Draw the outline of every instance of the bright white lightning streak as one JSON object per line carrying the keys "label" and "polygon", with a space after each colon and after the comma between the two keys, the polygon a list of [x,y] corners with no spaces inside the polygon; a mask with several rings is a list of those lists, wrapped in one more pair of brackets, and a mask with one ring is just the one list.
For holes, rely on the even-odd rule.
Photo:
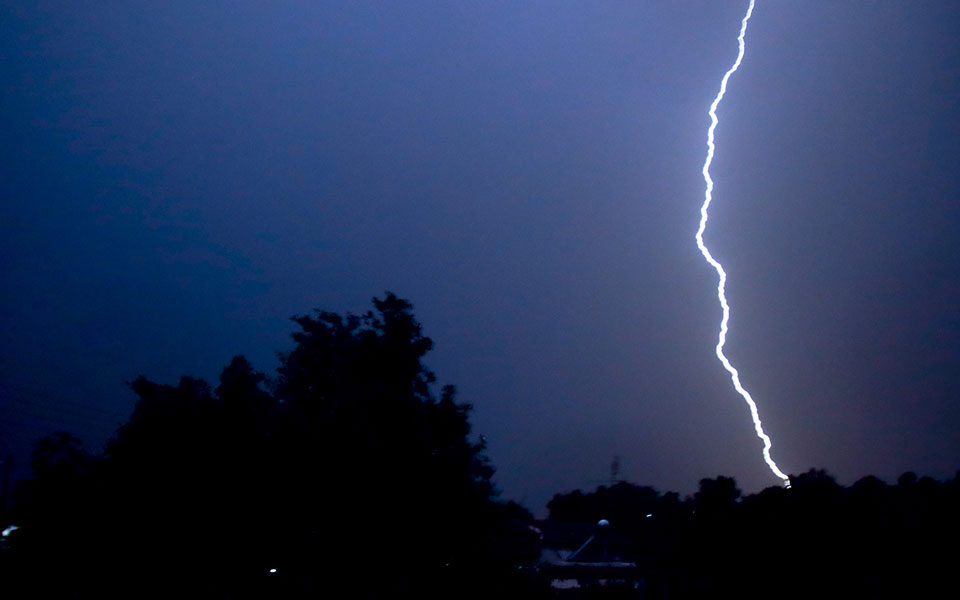
{"label": "bright white lightning streak", "polygon": [[739,67],[743,58],[745,49],[745,35],[748,23],[754,8],[755,0],[750,0],[749,6],[741,24],[740,32],[738,37],[739,51],[735,62],[722,78],[719,92],[710,106],[709,113],[711,120],[707,135],[707,154],[702,170],[706,186],[704,202],[701,207],[701,217],[696,237],[697,245],[705,259],[716,271],[719,277],[718,296],[722,309],[722,317],[716,352],[718,358],[730,375],[735,389],[743,398],[749,407],[757,435],[763,442],[763,457],[772,472],[789,487],[789,477],[781,471],[773,460],[770,452],[772,444],[770,437],[763,430],[757,406],[749,392],[742,386],[738,372],[725,355],[723,350],[726,340],[730,310],[725,294],[726,274],[721,264],[712,255],[704,243],[703,236],[708,220],[708,209],[711,202],[714,184],[709,172],[709,168],[713,160],[715,148],[714,135],[718,120],[716,110],[725,94],[729,78]]}

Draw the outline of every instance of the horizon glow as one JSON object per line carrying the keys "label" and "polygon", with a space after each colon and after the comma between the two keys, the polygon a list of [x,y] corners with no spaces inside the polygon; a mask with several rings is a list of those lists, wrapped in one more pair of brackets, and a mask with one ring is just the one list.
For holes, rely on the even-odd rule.
{"label": "horizon glow", "polygon": [[774,475],[784,481],[786,487],[790,487],[789,477],[781,471],[771,456],[772,441],[764,431],[757,406],[751,395],[741,384],[738,370],[731,364],[723,351],[726,340],[730,315],[730,309],[725,293],[727,275],[720,262],[713,257],[704,242],[703,236],[708,220],[708,209],[711,203],[714,184],[709,172],[709,168],[713,160],[715,149],[715,131],[718,121],[716,110],[725,94],[730,77],[739,67],[745,54],[745,35],[748,23],[754,8],[755,0],[750,0],[748,9],[742,20],[738,41],[739,50],[736,60],[722,78],[719,91],[710,106],[709,113],[711,121],[707,134],[707,153],[702,172],[706,185],[704,200],[700,210],[701,216],[698,229],[695,238],[699,249],[704,258],[716,271],[719,277],[717,293],[722,310],[722,316],[716,351],[717,357],[730,375],[734,387],[748,405],[757,436],[763,441],[763,458]]}

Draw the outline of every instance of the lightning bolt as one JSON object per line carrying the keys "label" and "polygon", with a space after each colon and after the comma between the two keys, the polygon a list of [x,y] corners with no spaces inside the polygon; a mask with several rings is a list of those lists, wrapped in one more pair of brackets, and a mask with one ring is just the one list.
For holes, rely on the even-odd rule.
{"label": "lightning bolt", "polygon": [[722,317],[716,350],[716,354],[725,369],[729,372],[734,387],[748,405],[757,436],[763,441],[763,457],[770,470],[789,487],[789,477],[780,470],[771,456],[772,441],[763,429],[757,406],[749,392],[742,386],[738,370],[731,364],[723,351],[726,340],[730,315],[730,309],[725,293],[727,275],[722,266],[712,255],[704,243],[703,236],[708,220],[708,209],[711,203],[714,184],[709,172],[715,150],[715,131],[718,121],[716,110],[726,92],[728,82],[732,74],[738,70],[744,56],[746,29],[754,8],[755,0],[750,0],[748,9],[742,20],[738,40],[739,50],[735,62],[723,76],[719,91],[710,106],[709,113],[711,121],[707,134],[707,154],[702,170],[706,186],[704,201],[700,209],[701,216],[696,236],[696,243],[705,260],[716,270],[719,278],[717,292],[722,311]]}

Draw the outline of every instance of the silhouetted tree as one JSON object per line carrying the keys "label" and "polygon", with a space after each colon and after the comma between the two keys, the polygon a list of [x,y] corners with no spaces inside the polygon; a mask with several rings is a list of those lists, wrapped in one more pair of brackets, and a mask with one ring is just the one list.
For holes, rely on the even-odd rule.
{"label": "silhouetted tree", "polygon": [[310,529],[324,534],[301,553],[327,566],[331,579],[369,569],[369,564],[359,563],[352,557],[363,555],[373,541],[398,550],[376,569],[390,575],[381,579],[395,593],[428,589],[432,582],[450,578],[449,572],[494,581],[490,569],[505,570],[508,566],[502,559],[505,550],[496,539],[505,522],[491,480],[493,471],[484,452],[484,442],[470,440],[469,405],[457,403],[453,386],[444,386],[439,396],[433,394],[434,375],[420,361],[432,347],[432,340],[424,336],[408,302],[388,293],[384,299],[373,299],[376,311],[344,317],[328,312],[294,318],[301,330],[293,334],[295,349],[282,355],[275,394],[290,408],[299,429],[296,470],[303,475],[295,480],[298,509]]}
{"label": "silhouetted tree", "polygon": [[158,384],[141,376],[129,384],[138,400],[130,418],[108,443],[102,457],[88,457],[76,439],[62,433],[36,444],[33,479],[17,490],[24,534],[16,556],[28,566],[18,578],[33,597],[172,597],[237,598],[331,595],[335,597],[458,597],[487,596],[530,583],[516,574],[536,558],[536,538],[527,530],[530,514],[518,504],[499,502],[483,441],[471,438],[470,405],[458,403],[453,385],[434,391],[435,377],[420,361],[433,345],[414,318],[411,304],[389,293],[362,316],[325,313],[295,318],[294,349],[284,354],[271,392],[266,377],[239,355],[222,372],[215,390],[202,380],[184,377],[175,385]]}
{"label": "silhouetted tree", "polygon": [[737,488],[735,479],[719,475],[716,479],[705,478],[700,481],[699,491],[695,493],[694,498],[697,519],[713,521],[730,518],[741,495],[741,491]]}
{"label": "silhouetted tree", "polygon": [[[91,474],[96,468],[96,460],[87,453],[79,439],[67,432],[57,432],[36,442],[30,463],[35,477],[18,485],[14,495],[15,503],[14,520],[21,528],[17,537],[20,552],[18,568],[10,573],[23,578],[24,586],[54,595],[68,596],[71,588],[68,582],[81,580],[87,576],[84,558],[86,550],[84,540],[95,533],[89,521],[91,501]],[[6,591],[16,593],[17,586],[11,586],[9,578],[3,585]],[[57,576],[50,577],[32,567],[42,565],[48,572]]]}
{"label": "silhouetted tree", "polygon": [[[294,348],[282,354],[276,378],[270,380],[239,355],[224,368],[215,389],[202,380],[184,377],[174,386],[139,377],[129,384],[138,399],[132,414],[99,455],[87,452],[77,438],[62,432],[38,441],[32,459],[33,478],[16,486],[12,518],[22,529],[0,545],[0,586],[5,598],[187,598],[399,597],[440,598],[541,597],[535,570],[538,541],[527,526],[533,517],[521,505],[499,501],[483,440],[471,434],[469,405],[458,402],[454,386],[440,386],[422,360],[432,347],[406,301],[388,293],[363,315],[324,313],[295,317]],[[646,579],[646,598],[695,598],[928,597],[952,585],[953,554],[944,547],[960,536],[960,477],[944,482],[906,472],[892,486],[870,475],[845,488],[823,469],[791,476],[791,488],[773,487],[744,497],[731,477],[704,478],[691,499],[624,482],[555,496],[548,505],[551,520],[594,523],[609,519],[611,540],[633,553]],[[640,592],[621,588],[613,593],[635,598]],[[599,588],[581,597],[612,597]]]}

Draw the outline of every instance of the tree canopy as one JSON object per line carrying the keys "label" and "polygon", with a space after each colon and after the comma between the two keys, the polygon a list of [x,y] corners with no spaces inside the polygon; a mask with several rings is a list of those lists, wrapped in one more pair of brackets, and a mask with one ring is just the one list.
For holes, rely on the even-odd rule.
{"label": "tree canopy", "polygon": [[433,347],[407,301],[388,293],[362,315],[320,312],[294,317],[293,348],[280,354],[277,373],[271,378],[238,355],[223,369],[216,386],[187,375],[175,383],[157,383],[140,375],[129,384],[138,399],[129,418],[99,453],[86,450],[78,438],[63,431],[36,443],[31,465],[35,476],[16,487],[13,519],[21,528],[0,542],[0,580],[8,597],[125,598],[299,598],[303,597],[438,598],[543,597],[551,568],[537,553],[563,536],[543,538],[544,532],[597,530],[600,561],[609,549],[634,565],[630,581],[643,580],[645,587],[613,590],[628,597],[881,597],[929,596],[948,583],[952,556],[940,548],[959,533],[960,476],[944,483],[905,472],[893,486],[868,475],[847,488],[819,468],[791,477],[791,488],[774,487],[745,496],[731,477],[705,478],[688,498],[625,482],[553,496],[548,520],[537,524],[522,506],[500,500],[482,438],[471,432],[469,405],[458,401],[453,385],[440,385],[423,360]]}
{"label": "tree canopy", "polygon": [[[532,555],[532,540],[524,535],[525,508],[499,501],[483,442],[471,436],[470,406],[457,401],[453,385],[437,388],[435,375],[421,362],[434,344],[424,335],[409,302],[389,293],[373,300],[374,309],[362,315],[319,312],[295,318],[294,349],[281,354],[276,377],[270,379],[238,355],[223,369],[216,389],[200,379],[184,377],[175,385],[156,383],[140,375],[129,384],[138,399],[129,421],[122,425],[100,455],[88,455],[75,438],[64,434],[38,444],[34,459],[35,479],[21,489],[18,508],[31,563],[71,576],[45,580],[36,571],[28,582],[46,591],[71,595],[107,597],[182,594],[226,597],[360,591],[370,596],[402,595],[415,589],[422,596],[490,592]],[[69,515],[69,523],[83,523],[83,530],[52,527],[57,515]],[[101,565],[111,565],[111,577],[95,577]]]}

